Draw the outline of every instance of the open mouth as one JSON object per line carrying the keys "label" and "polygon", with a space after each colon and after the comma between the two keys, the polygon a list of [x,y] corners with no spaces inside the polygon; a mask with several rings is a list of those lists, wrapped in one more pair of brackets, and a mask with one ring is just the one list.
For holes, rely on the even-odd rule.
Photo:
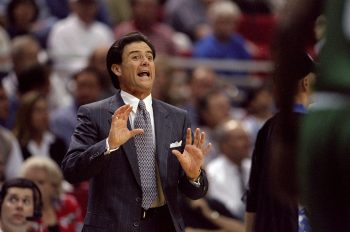
{"label": "open mouth", "polygon": [[150,76],[150,72],[146,71],[141,71],[143,72],[139,72],[137,75],[140,77],[149,77]]}

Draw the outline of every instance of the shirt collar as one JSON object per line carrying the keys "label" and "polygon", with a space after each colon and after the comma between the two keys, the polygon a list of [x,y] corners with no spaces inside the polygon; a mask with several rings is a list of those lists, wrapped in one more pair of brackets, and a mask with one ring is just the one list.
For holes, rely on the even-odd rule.
{"label": "shirt collar", "polygon": [[[122,90],[121,90],[120,94],[125,104],[129,104],[132,106],[132,110],[135,114],[136,113],[140,99]],[[144,98],[143,100],[146,106],[146,108],[148,112],[152,112],[152,98],[151,94]]]}

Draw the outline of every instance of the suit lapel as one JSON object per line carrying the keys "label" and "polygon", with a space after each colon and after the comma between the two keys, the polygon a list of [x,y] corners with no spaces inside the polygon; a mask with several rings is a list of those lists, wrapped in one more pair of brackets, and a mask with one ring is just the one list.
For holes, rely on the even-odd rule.
{"label": "suit lapel", "polygon": [[[154,121],[155,125],[156,145],[156,156],[158,163],[158,164],[161,180],[167,180],[167,171],[168,151],[169,147],[171,123],[168,117],[168,113],[167,111],[157,100],[153,99],[153,103]],[[164,181],[161,182],[165,183]]]}
{"label": "suit lapel", "polygon": [[[131,138],[124,144],[121,147],[124,151],[128,160],[137,183],[141,186],[140,174],[138,164],[136,149],[134,140],[135,139]],[[115,98],[112,98],[112,100],[110,103],[109,111],[111,114],[109,118],[109,124],[111,124],[111,118],[115,110],[121,106],[125,104],[121,97],[120,92],[121,91],[118,91]],[[129,119],[127,125],[129,129],[131,131],[131,127]]]}

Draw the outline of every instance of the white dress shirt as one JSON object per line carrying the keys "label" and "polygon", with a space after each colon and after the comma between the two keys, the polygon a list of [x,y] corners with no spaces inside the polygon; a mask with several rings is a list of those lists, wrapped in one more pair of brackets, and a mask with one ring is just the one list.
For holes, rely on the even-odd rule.
{"label": "white dress shirt", "polygon": [[[224,204],[229,211],[236,216],[243,218],[244,214],[245,206],[242,200],[242,196],[244,195],[244,189],[241,188],[245,186],[248,181],[251,163],[251,159],[247,159],[242,162],[241,172],[239,171],[239,167],[231,161],[224,155],[220,154],[219,156],[210,162],[207,166],[206,170],[208,178],[209,183],[208,196],[217,200]],[[243,178],[244,186],[242,186],[242,180]]]}
{"label": "white dress shirt", "polygon": [[76,14],[71,14],[66,18],[58,21],[53,27],[49,35],[48,42],[48,51],[54,63],[54,68],[57,73],[64,78],[70,77],[71,74],[86,66],[90,55],[95,48],[102,45],[110,46],[114,41],[114,36],[112,30],[102,23],[95,21],[89,25],[82,22]]}
{"label": "white dress shirt", "polygon": [[[137,110],[140,99],[139,99],[132,95],[122,90],[121,91],[121,96],[125,104],[128,104],[132,106],[132,111],[130,112],[129,119],[131,126],[134,130],[134,122],[136,115]],[[147,110],[150,116],[152,127],[152,131],[153,141],[155,144],[155,134],[154,119],[152,103],[152,96],[150,95],[143,99],[143,100],[146,106],[146,110]]]}

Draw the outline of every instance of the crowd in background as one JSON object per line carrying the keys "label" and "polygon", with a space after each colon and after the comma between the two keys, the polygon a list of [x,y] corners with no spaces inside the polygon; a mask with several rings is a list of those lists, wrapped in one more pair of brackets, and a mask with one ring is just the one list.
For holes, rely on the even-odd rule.
{"label": "crowd in background", "polygon": [[[199,127],[205,131],[214,146],[206,158],[205,167],[211,185],[206,198],[196,201],[183,200],[184,217],[188,232],[206,229],[229,231],[242,231],[245,207],[243,197],[249,176],[252,151],[257,133],[266,120],[276,112],[270,76],[234,71],[221,71],[205,65],[190,69],[174,68],[169,60],[175,56],[208,59],[257,60],[268,60],[272,57],[269,50],[274,27],[278,21],[279,11],[284,5],[284,0],[162,0],[9,0],[1,0],[0,6],[0,180],[4,181],[20,175],[36,182],[42,191],[44,204],[42,223],[49,232],[58,227],[62,231],[79,231],[86,208],[88,182],[73,186],[64,181],[59,166],[68,148],[71,136],[76,125],[76,114],[79,106],[113,95],[114,91],[105,62],[108,47],[120,36],[131,31],[139,31],[145,34],[155,46],[157,53],[156,65],[157,70],[153,96],[189,111],[193,129]],[[318,18],[315,36],[310,32],[310,54],[315,55],[321,45],[325,19]],[[234,85],[235,78],[259,78],[259,85],[247,88]]]}

